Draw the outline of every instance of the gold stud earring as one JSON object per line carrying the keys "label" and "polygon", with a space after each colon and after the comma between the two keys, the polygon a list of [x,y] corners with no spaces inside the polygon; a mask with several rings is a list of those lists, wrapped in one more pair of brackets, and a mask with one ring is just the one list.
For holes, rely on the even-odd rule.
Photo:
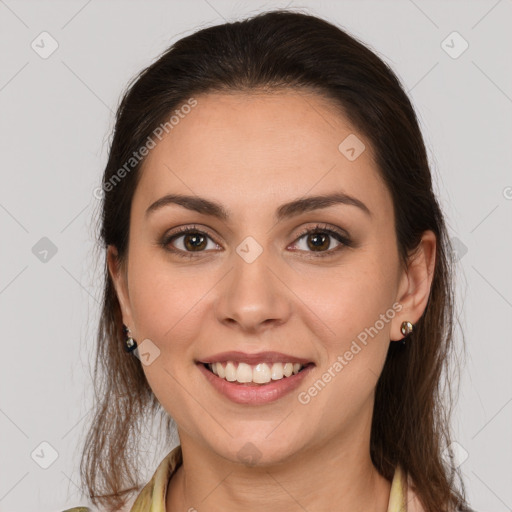
{"label": "gold stud earring", "polygon": [[413,332],[414,327],[412,323],[408,321],[404,321],[403,323],[402,321],[401,327],[400,329],[402,334],[406,337],[411,333]]}

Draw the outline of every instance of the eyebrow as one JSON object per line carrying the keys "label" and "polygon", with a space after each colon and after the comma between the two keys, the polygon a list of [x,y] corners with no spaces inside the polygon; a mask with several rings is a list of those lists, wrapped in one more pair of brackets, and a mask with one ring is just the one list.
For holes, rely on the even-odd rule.
{"label": "eyebrow", "polygon": [[[356,198],[341,192],[331,194],[312,196],[297,199],[282,205],[276,210],[275,217],[276,221],[280,221],[286,218],[294,217],[307,212],[329,207],[334,205],[341,204],[354,206],[360,209],[371,218],[372,214],[369,209],[363,202]],[[145,212],[145,216],[147,217],[154,212],[168,205],[178,205],[190,210],[206,215],[212,216],[224,221],[228,221],[231,217],[231,213],[220,204],[210,200],[196,196],[183,195],[179,194],[169,194],[162,197],[150,205]]]}

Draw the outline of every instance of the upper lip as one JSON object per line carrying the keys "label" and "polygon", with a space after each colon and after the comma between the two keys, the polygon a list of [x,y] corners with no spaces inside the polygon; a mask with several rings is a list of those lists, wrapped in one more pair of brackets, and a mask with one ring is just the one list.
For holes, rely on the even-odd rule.
{"label": "upper lip", "polygon": [[305,365],[312,362],[307,359],[301,358],[278,352],[268,351],[251,354],[239,351],[228,351],[209,356],[201,359],[197,362],[206,364],[211,363],[231,361],[236,362],[242,362],[248,364],[285,362],[298,363]]}

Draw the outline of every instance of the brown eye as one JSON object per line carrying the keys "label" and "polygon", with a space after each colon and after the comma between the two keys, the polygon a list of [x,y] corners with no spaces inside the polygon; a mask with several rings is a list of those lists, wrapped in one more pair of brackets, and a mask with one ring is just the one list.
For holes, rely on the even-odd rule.
{"label": "brown eye", "polygon": [[204,235],[197,233],[193,234],[189,234],[183,235],[183,243],[186,249],[192,251],[200,251],[206,247],[206,238]]}
{"label": "brown eye", "polygon": [[324,256],[331,256],[343,249],[345,247],[350,247],[353,245],[350,239],[346,235],[332,229],[329,229],[320,225],[318,225],[312,229],[304,230],[299,236],[294,244],[298,250],[308,253],[313,253],[313,256],[321,257]]}
{"label": "brown eye", "polygon": [[187,227],[178,230],[164,237],[164,239],[160,242],[163,247],[179,256],[188,257],[193,257],[193,253],[198,253],[205,252],[206,249],[215,249],[219,247],[208,234],[193,227]]}
{"label": "brown eye", "polygon": [[307,244],[310,249],[314,251],[324,249],[328,249],[330,245],[330,236],[326,234],[322,233],[313,233],[308,235],[307,236]]}

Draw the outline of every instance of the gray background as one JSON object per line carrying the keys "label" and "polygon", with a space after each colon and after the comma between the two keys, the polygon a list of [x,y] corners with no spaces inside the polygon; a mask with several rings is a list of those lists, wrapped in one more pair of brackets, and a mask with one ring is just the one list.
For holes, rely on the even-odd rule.
{"label": "gray background", "polygon": [[[512,71],[510,64],[512,0],[459,2],[402,1],[230,2],[220,0],[168,1],[25,1],[0,0],[0,132],[1,156],[0,221],[0,321],[3,351],[0,378],[0,511],[56,511],[85,502],[79,495],[77,466],[83,431],[90,417],[90,363],[98,312],[101,272],[95,263],[95,219],[98,203],[93,194],[105,164],[114,110],[129,79],[152,61],[172,42],[200,28],[275,7],[305,8],[340,25],[370,45],[397,72],[411,96],[422,125],[438,191],[459,256],[458,287],[460,318],[465,334],[468,354],[453,424],[459,459],[473,507],[480,512],[512,510],[512,397],[510,320],[512,305],[511,239],[512,195],[511,151]],[[30,46],[34,40],[40,52],[52,49],[46,31],[60,46],[46,60]],[[159,461],[165,452],[148,447]],[[466,40],[469,47],[459,56]],[[53,449],[59,455],[52,464]]]}

